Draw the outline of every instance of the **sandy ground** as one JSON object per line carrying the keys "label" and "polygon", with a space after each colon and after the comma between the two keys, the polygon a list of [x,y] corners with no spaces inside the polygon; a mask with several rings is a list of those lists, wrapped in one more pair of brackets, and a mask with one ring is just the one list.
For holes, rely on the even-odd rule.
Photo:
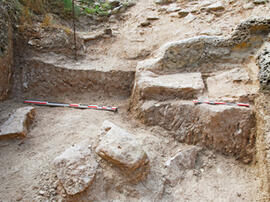
{"label": "sandy ground", "polygon": [[[109,181],[105,183],[108,189],[107,193],[100,192],[100,187],[94,187],[90,189],[80,198],[74,198],[73,201],[181,201],[255,201],[266,200],[260,190],[260,180],[256,176],[256,170],[254,165],[243,165],[232,158],[204,150],[200,155],[195,168],[186,173],[183,180],[173,187],[167,184],[164,178],[164,162],[178,150],[185,146],[175,141],[164,131],[159,128],[148,128],[128,116],[128,100],[119,100],[115,98],[90,98],[85,95],[79,96],[74,97],[66,97],[61,101],[94,104],[107,104],[119,106],[119,113],[90,110],[83,110],[63,108],[36,107],[37,117],[26,138],[22,140],[0,141],[0,201],[6,202],[15,201],[62,201],[52,163],[54,158],[73,145],[88,138],[95,142],[99,134],[99,130],[104,120],[110,120],[134,134],[149,156],[151,164],[151,171],[147,179],[141,185],[133,186],[126,183],[124,178],[109,166],[104,164],[103,169],[110,173]],[[191,23],[185,18],[173,18],[167,14],[158,12],[160,6],[156,6],[153,0],[140,1],[125,14],[125,20],[118,23],[110,23],[115,37],[90,43],[88,45],[86,54],[90,64],[94,57],[93,65],[110,64],[113,60],[113,65],[135,69],[137,61],[154,55],[156,50],[166,42],[198,35],[209,30],[215,30],[211,33],[227,35],[239,22],[252,16],[266,16],[268,9],[264,6],[257,6],[253,9],[247,10],[242,9],[244,0],[238,1],[226,6],[226,10],[219,14],[199,14]],[[24,105],[17,100],[9,100],[0,104],[0,125],[14,109]],[[158,16],[159,20],[153,21],[149,27],[137,27],[149,16]],[[198,1],[188,1],[191,8]],[[116,181],[120,183],[118,187],[112,183]],[[182,6],[187,6],[186,0]]]}
{"label": "sandy ground", "polygon": [[[1,192],[0,201],[13,201],[22,199],[22,201],[51,201],[60,197],[59,194],[55,193],[53,184],[57,182],[54,177],[53,160],[66,149],[79,142],[89,138],[94,142],[99,134],[99,130],[104,120],[109,120],[133,133],[141,144],[149,156],[151,164],[151,172],[148,177],[144,182],[144,186],[139,187],[122,184],[122,188],[130,187],[126,194],[122,194],[115,190],[116,185],[110,184],[111,190],[108,198],[96,198],[96,201],[110,201],[109,199],[117,199],[121,201],[223,201],[256,201],[261,194],[258,189],[259,181],[256,177],[254,169],[252,165],[243,165],[231,158],[227,157],[207,151],[203,151],[197,161],[195,169],[189,171],[179,185],[172,187],[163,181],[160,186],[155,187],[153,184],[158,184],[163,178],[162,173],[165,161],[177,151],[185,145],[176,142],[163,131],[158,128],[148,128],[133,120],[127,121],[129,118],[126,112],[126,101],[120,101],[121,111],[118,113],[90,110],[83,110],[64,108],[36,107],[37,116],[29,134],[24,140],[16,140],[2,141],[0,145],[1,180],[0,187]],[[115,178],[115,181],[124,181],[123,176],[117,174],[110,166],[104,169]],[[6,102],[0,106],[17,105],[19,104],[11,102]],[[131,189],[137,191],[135,196],[130,196]],[[91,198],[91,194],[86,194],[86,198]],[[46,192],[42,197],[40,190]],[[152,195],[161,197],[151,199]]]}

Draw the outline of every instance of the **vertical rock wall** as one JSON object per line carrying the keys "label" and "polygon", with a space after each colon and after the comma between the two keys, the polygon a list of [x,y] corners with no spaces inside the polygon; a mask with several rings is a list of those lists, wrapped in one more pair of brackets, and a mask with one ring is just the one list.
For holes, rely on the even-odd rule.
{"label": "vertical rock wall", "polygon": [[10,88],[11,68],[13,64],[13,30],[9,19],[8,18],[4,9],[0,7],[0,28],[1,26],[0,35],[0,85],[0,100],[4,100],[7,96]]}

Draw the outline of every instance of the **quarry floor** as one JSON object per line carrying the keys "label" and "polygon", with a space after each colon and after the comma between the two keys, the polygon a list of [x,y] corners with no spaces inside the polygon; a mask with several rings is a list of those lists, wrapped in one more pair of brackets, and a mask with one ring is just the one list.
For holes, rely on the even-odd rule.
{"label": "quarry floor", "polygon": [[[85,94],[72,95],[70,91],[68,97],[59,97],[50,94],[49,100],[53,101],[116,106],[120,108],[117,113],[93,110],[85,110],[66,108],[58,108],[35,106],[36,112],[36,118],[26,138],[24,139],[4,140],[0,142],[0,202],[21,201],[128,201],[162,201],[166,202],[181,201],[267,201],[267,195],[261,191],[261,182],[257,174],[257,169],[254,163],[246,165],[230,157],[204,149],[200,154],[195,168],[189,171],[177,185],[172,187],[168,185],[164,179],[164,163],[180,149],[187,146],[174,140],[165,130],[158,127],[151,127],[143,125],[129,114],[129,98],[117,98],[98,95],[92,96]],[[138,61],[154,55],[156,50],[166,42],[194,36],[204,33],[211,35],[225,35],[231,32],[232,28],[242,20],[254,15],[265,16],[268,11],[266,7],[261,6],[248,10],[242,10],[242,1],[234,1],[234,5],[229,5],[221,15],[210,14],[205,16],[200,16],[193,20],[175,18],[163,13],[158,13],[158,9],[153,0],[142,1],[141,0],[126,13],[125,21],[111,25],[115,37],[89,43],[86,49],[86,58],[95,68],[108,65],[117,68],[126,68],[134,71]],[[99,134],[100,128],[104,120],[109,120],[133,134],[149,156],[151,168],[150,173],[143,182],[135,186],[128,184],[123,176],[110,167],[102,168],[107,170],[106,183],[92,188],[80,198],[69,198],[59,191],[55,171],[53,167],[53,160],[69,147],[87,138],[91,139],[94,143]],[[4,122],[14,109],[25,106],[22,102],[27,97],[20,91],[13,92],[14,98],[3,102],[0,106],[0,125]],[[151,23],[149,27],[137,27],[149,16],[159,16],[159,20]],[[106,186],[109,191],[105,193],[99,190]],[[39,99],[46,99],[45,95]]]}

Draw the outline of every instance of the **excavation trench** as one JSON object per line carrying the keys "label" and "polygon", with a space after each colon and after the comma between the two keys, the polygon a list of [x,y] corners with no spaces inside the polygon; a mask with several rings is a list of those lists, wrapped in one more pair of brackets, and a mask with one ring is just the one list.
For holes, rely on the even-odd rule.
{"label": "excavation trench", "polygon": [[[43,201],[47,200],[82,201],[107,201],[111,200],[126,201],[208,201],[215,200],[238,201],[266,201],[269,197],[269,138],[268,119],[269,96],[259,91],[260,83],[268,83],[257,79],[260,63],[255,55],[266,55],[260,51],[267,45],[270,23],[269,19],[245,21],[238,26],[233,33],[226,37],[218,37],[200,36],[169,43],[163,46],[155,57],[139,62],[135,71],[114,67],[94,67],[92,60],[83,60],[76,62],[57,54],[43,53],[36,56],[24,58],[14,76],[13,99],[5,101],[1,104],[1,125],[8,119],[14,108],[25,106],[17,101],[27,99],[41,99],[66,102],[70,101],[80,103],[119,106],[119,113],[99,111],[35,106],[36,120],[23,140],[4,140],[0,146],[0,161],[4,175],[1,176],[0,190],[6,190],[2,200],[11,199],[11,194],[24,195],[25,200]],[[249,108],[233,105],[194,105],[192,99],[223,101],[233,103],[243,102],[250,103]],[[22,192],[15,187],[24,188]],[[126,152],[122,157],[122,149]]]}

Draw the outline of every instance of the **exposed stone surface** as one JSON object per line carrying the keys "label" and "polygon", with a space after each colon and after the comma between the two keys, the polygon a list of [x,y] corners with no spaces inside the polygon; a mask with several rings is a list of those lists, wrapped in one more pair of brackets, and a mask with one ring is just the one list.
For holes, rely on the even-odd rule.
{"label": "exposed stone surface", "polygon": [[186,10],[183,9],[178,12],[179,17],[184,17],[188,15],[190,13],[188,12],[190,11]]}
{"label": "exposed stone surface", "polygon": [[232,70],[217,74],[216,76],[209,77],[207,80],[208,93],[209,97],[210,98],[214,100],[224,100],[233,101],[248,102],[252,100],[257,92],[258,92],[258,88],[252,84],[252,82],[247,72],[243,69],[242,69],[237,68]]}
{"label": "exposed stone surface", "polygon": [[258,77],[259,77],[260,87],[261,90],[264,91],[269,91],[270,89],[270,43],[266,43],[264,47],[260,53],[259,54],[257,58],[257,63],[260,69]]}
{"label": "exposed stone surface", "polygon": [[197,98],[203,92],[204,88],[204,84],[200,73],[186,73],[178,74],[162,75],[158,75],[148,71],[142,71],[144,72],[137,73],[136,80],[135,88],[133,92],[133,97],[139,100],[144,99],[150,99],[163,100],[176,98],[187,99]]}
{"label": "exposed stone surface", "polygon": [[206,8],[207,11],[223,11],[225,8],[223,3],[219,1],[213,4],[211,4],[208,6]]}
{"label": "exposed stone surface", "polygon": [[253,0],[253,3],[257,5],[260,4],[264,4],[269,2],[269,0]]}
{"label": "exposed stone surface", "polygon": [[168,130],[175,138],[181,142],[185,142],[189,144],[199,144],[223,153],[229,155],[234,155],[237,159],[241,159],[245,162],[250,162],[253,155],[254,143],[255,139],[254,135],[255,119],[253,112],[250,108],[227,106],[225,105],[215,106],[204,104],[195,106],[190,102],[179,101],[171,102],[164,102],[158,103],[151,101],[147,101],[137,111],[137,115],[145,124],[152,125],[158,125]]}
{"label": "exposed stone surface", "polygon": [[167,7],[164,7],[167,13],[177,12],[177,11],[181,10],[181,7],[178,5],[174,3],[175,4],[171,4]]}
{"label": "exposed stone surface", "polygon": [[193,169],[195,166],[196,161],[198,154],[198,153],[201,149],[199,147],[195,146],[191,146],[191,147],[186,148],[179,151],[171,158],[167,161],[166,160],[165,166],[170,167],[176,167],[179,169]]}
{"label": "exposed stone surface", "polygon": [[167,169],[168,174],[166,175],[166,179],[169,181],[170,185],[175,185],[180,182],[179,181],[183,179],[185,175],[185,171],[190,169],[194,169],[198,155],[198,153],[202,149],[196,146],[190,146],[187,148],[182,149],[175,154],[175,155],[165,162],[165,166]]}
{"label": "exposed stone surface", "polygon": [[102,127],[104,129],[102,133],[104,134],[101,141],[96,149],[96,153],[101,157],[111,163],[117,167],[129,178],[132,183],[137,183],[142,180],[146,177],[149,171],[149,161],[146,153],[137,142],[133,135],[109,122],[105,121]]}
{"label": "exposed stone surface", "polygon": [[54,160],[55,169],[56,169],[57,176],[68,195],[74,195],[83,191],[91,185],[95,178],[96,170],[98,166],[93,153],[91,147],[87,141],[84,141],[68,149]]}
{"label": "exposed stone surface", "polygon": [[[105,94],[121,96],[129,96],[134,78],[134,71],[126,69],[117,69],[114,67],[107,67],[93,68],[89,63],[89,61],[81,61],[80,64],[60,55],[53,54],[43,55],[42,59],[38,57],[28,59],[23,65],[23,75],[22,82],[24,85],[23,91],[26,93],[31,93],[31,97],[45,96],[49,94],[58,96],[64,93],[73,92],[79,93],[86,92],[91,93],[91,92],[95,93],[99,92]],[[65,61],[65,64],[59,63],[59,61]],[[70,61],[67,64],[66,61]]]}
{"label": "exposed stone surface", "polygon": [[162,4],[160,5],[164,4],[168,4],[174,2],[176,2],[176,0],[155,0],[156,5],[157,4]]}
{"label": "exposed stone surface", "polygon": [[[138,69],[149,69],[156,72],[174,72],[207,71],[203,69],[200,69],[203,64],[211,62],[224,61],[231,59],[233,60],[235,50],[237,50],[251,47],[254,43],[258,47],[258,43],[263,43],[255,40],[253,40],[261,36],[265,41],[265,37],[270,31],[270,19],[252,19],[243,22],[237,26],[232,34],[226,37],[218,36],[199,36],[174,42],[167,43],[160,49],[160,53],[155,59],[151,59],[143,61],[138,64]],[[187,21],[195,19],[191,16],[192,19],[187,19]],[[190,13],[186,18],[190,15]]]}
{"label": "exposed stone surface", "polygon": [[0,139],[5,138],[9,138],[18,137],[23,138],[27,135],[27,131],[28,131],[30,125],[33,121],[35,113],[35,111],[33,107],[24,107],[16,110],[9,118],[0,128]]}

